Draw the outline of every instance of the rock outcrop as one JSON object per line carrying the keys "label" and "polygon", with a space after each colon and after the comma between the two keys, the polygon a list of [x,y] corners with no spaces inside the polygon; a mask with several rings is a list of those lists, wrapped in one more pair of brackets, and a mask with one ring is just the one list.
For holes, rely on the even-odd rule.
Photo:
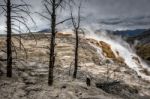
{"label": "rock outcrop", "polygon": [[116,51],[116,55],[115,52],[114,53],[111,47],[112,46],[107,43],[103,41],[98,41],[94,39],[89,38],[85,40],[87,40],[87,42],[89,42],[95,46],[101,49],[102,51],[103,56],[107,58],[109,58],[115,61],[116,62],[120,63],[125,64],[124,61],[124,59],[118,54],[120,53]]}

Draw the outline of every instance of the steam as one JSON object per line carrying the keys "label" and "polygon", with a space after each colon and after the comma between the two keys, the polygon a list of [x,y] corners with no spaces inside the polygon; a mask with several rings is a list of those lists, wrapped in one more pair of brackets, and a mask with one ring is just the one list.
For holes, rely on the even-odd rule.
{"label": "steam", "polygon": [[[119,56],[123,58],[124,59],[127,66],[137,72],[137,74],[143,78],[143,79],[148,80],[150,81],[150,76],[147,75],[143,72],[141,71],[148,70],[146,71],[150,72],[150,69],[148,65],[136,54],[134,49],[132,49],[132,47],[125,41],[120,37],[119,36],[115,36],[111,34],[106,32],[106,31],[97,32],[97,33],[91,30],[93,29],[89,28],[85,28],[89,31],[87,32],[86,33],[86,38],[89,38],[94,39],[98,41],[102,41],[105,42],[110,45],[112,50],[115,54],[117,57],[117,53],[115,52],[119,52]],[[103,52],[99,49],[98,48],[98,52],[101,56],[102,55],[101,52]]]}
{"label": "steam", "polygon": [[[150,81],[150,76],[146,74],[147,73],[145,72],[150,73],[150,69],[148,65],[149,64],[147,64],[137,55],[135,50],[133,46],[129,45],[126,41],[121,38],[123,37],[113,35],[112,33],[109,33],[104,30],[99,31],[101,32],[96,32],[94,31],[99,30],[99,25],[95,25],[91,24],[92,25],[88,25],[81,28],[83,28],[85,33],[85,37],[89,39],[93,39],[98,41],[102,41],[110,45],[112,50],[115,55],[115,56],[120,57],[124,59],[124,63],[130,68],[135,71],[138,75],[139,76],[144,79]],[[93,46],[97,49],[97,53],[98,53],[100,58],[102,59],[100,60],[104,60],[108,58],[106,57],[102,54],[103,52],[101,48],[96,46],[93,43],[92,47]],[[62,31],[64,33],[73,33],[71,29],[70,29],[67,28]],[[119,56],[118,54],[119,52]]]}

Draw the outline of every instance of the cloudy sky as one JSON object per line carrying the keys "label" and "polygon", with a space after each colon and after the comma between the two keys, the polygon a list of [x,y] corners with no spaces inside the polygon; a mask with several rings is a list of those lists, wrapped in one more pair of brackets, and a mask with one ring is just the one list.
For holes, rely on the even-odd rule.
{"label": "cloudy sky", "polygon": [[[101,29],[118,30],[133,29],[137,29],[150,28],[150,0],[84,0],[87,2],[82,3],[82,14],[81,14],[83,18],[82,23],[83,27],[85,25]],[[49,27],[49,23],[38,15],[36,14],[32,14],[32,15],[36,22],[38,27],[36,30],[38,30]],[[28,2],[32,4],[33,5],[32,12],[42,12],[44,9],[41,3],[42,0],[25,0]],[[59,16],[59,20],[62,20],[68,17],[69,17],[69,9],[65,9],[67,10],[61,12]],[[0,30],[1,32],[4,31],[5,27],[5,19],[1,14],[0,23]],[[32,22],[28,22],[29,26],[33,29],[34,25],[30,23]],[[1,7],[0,10],[1,12]]]}

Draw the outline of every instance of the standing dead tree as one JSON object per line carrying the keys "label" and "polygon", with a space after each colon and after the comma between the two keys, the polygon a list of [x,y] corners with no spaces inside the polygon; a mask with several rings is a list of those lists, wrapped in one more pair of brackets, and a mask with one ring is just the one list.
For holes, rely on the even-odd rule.
{"label": "standing dead tree", "polygon": [[[14,48],[15,52],[17,52],[15,48],[15,46],[12,40],[12,34],[15,33],[20,33],[20,29],[19,26],[15,24],[18,23],[19,23],[25,28],[22,30],[27,29],[30,33],[30,30],[27,24],[26,23],[27,19],[28,20],[24,15],[27,15],[32,21],[33,22],[35,23],[31,16],[30,17],[30,13],[29,8],[32,6],[23,1],[25,0],[4,0],[0,2],[1,3],[0,6],[3,10],[1,14],[4,14],[6,17],[7,23],[6,21],[7,26],[6,24],[7,34],[7,41],[6,39],[7,45],[7,77],[12,77],[12,62],[13,58],[12,54],[13,54],[12,48]],[[16,39],[21,43],[19,39],[17,37]],[[22,46],[24,45],[22,44],[21,44]],[[25,49],[24,50],[26,53]],[[19,30],[17,29],[19,28]]]}
{"label": "standing dead tree", "polygon": [[72,18],[68,18],[62,21],[58,22],[57,21],[57,15],[58,17],[57,12],[62,8],[64,8],[65,4],[68,4],[70,0],[43,0],[44,2],[44,6],[48,15],[49,16],[46,16],[42,14],[39,13],[39,15],[48,20],[51,24],[50,28],[51,32],[50,44],[50,48],[49,51],[50,49],[49,60],[49,70],[48,81],[48,85],[51,86],[53,85],[53,72],[55,71],[53,71],[55,64],[55,55],[56,57],[55,52],[55,41],[57,30],[58,29],[56,29],[58,25],[63,23],[71,19]]}
{"label": "standing dead tree", "polygon": [[74,66],[73,78],[76,78],[77,77],[78,65],[78,57],[79,43],[79,33],[81,30],[80,26],[81,20],[81,3],[82,5],[81,1],[78,7],[78,10],[77,17],[76,19],[73,15],[73,11],[71,6],[70,5],[71,13],[71,17],[73,26],[73,30],[75,34],[76,39],[75,50],[74,63],[75,61]]}

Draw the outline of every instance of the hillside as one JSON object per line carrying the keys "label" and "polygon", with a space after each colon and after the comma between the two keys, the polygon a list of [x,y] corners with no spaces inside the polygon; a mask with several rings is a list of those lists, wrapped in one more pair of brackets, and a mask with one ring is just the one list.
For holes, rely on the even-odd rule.
{"label": "hillside", "polygon": [[133,30],[128,30],[116,31],[112,32],[116,35],[125,36],[129,37],[133,37],[139,35],[145,31],[147,31],[147,29],[137,29]]}
{"label": "hillside", "polygon": [[[48,51],[49,41],[46,37],[51,36],[47,34],[43,35],[42,34],[36,35],[37,43],[30,37],[22,39],[22,41],[28,54],[28,58],[26,60],[26,55],[23,48],[20,51],[19,45],[15,39],[12,40],[16,46],[16,51],[18,52],[17,56],[14,60],[13,65],[13,78],[11,79],[6,78],[5,76],[6,70],[5,72],[6,61],[0,61],[0,99],[150,99],[150,89],[149,80],[144,77],[150,77],[150,72],[143,67],[141,61],[136,57],[132,57],[133,62],[137,64],[141,64],[136,70],[127,65],[126,61],[123,56],[120,55],[123,53],[115,52],[113,50],[113,46],[109,44],[109,42],[92,38],[82,36],[80,37],[79,58],[80,62],[79,63],[79,69],[78,74],[76,80],[71,77],[73,69],[74,49],[75,39],[73,34],[68,34],[58,33],[56,41],[56,55],[55,72],[55,77],[54,86],[52,87],[47,86],[48,68]],[[5,43],[5,38],[1,36],[0,41],[0,49],[4,51],[0,53],[0,59],[2,60],[6,58],[6,54],[4,52],[6,48]],[[87,86],[85,81],[88,76],[91,80],[91,84],[92,83],[90,87]]]}
{"label": "hillside", "polygon": [[138,40],[139,40],[139,44],[141,44],[150,43],[150,30],[147,30],[135,36],[129,37],[129,41]]}
{"label": "hillside", "polygon": [[137,41],[136,50],[137,50],[137,54],[139,55],[144,59],[148,61],[150,61],[150,30],[148,30],[136,36],[130,37],[129,36],[128,41],[134,43],[132,42]]}

